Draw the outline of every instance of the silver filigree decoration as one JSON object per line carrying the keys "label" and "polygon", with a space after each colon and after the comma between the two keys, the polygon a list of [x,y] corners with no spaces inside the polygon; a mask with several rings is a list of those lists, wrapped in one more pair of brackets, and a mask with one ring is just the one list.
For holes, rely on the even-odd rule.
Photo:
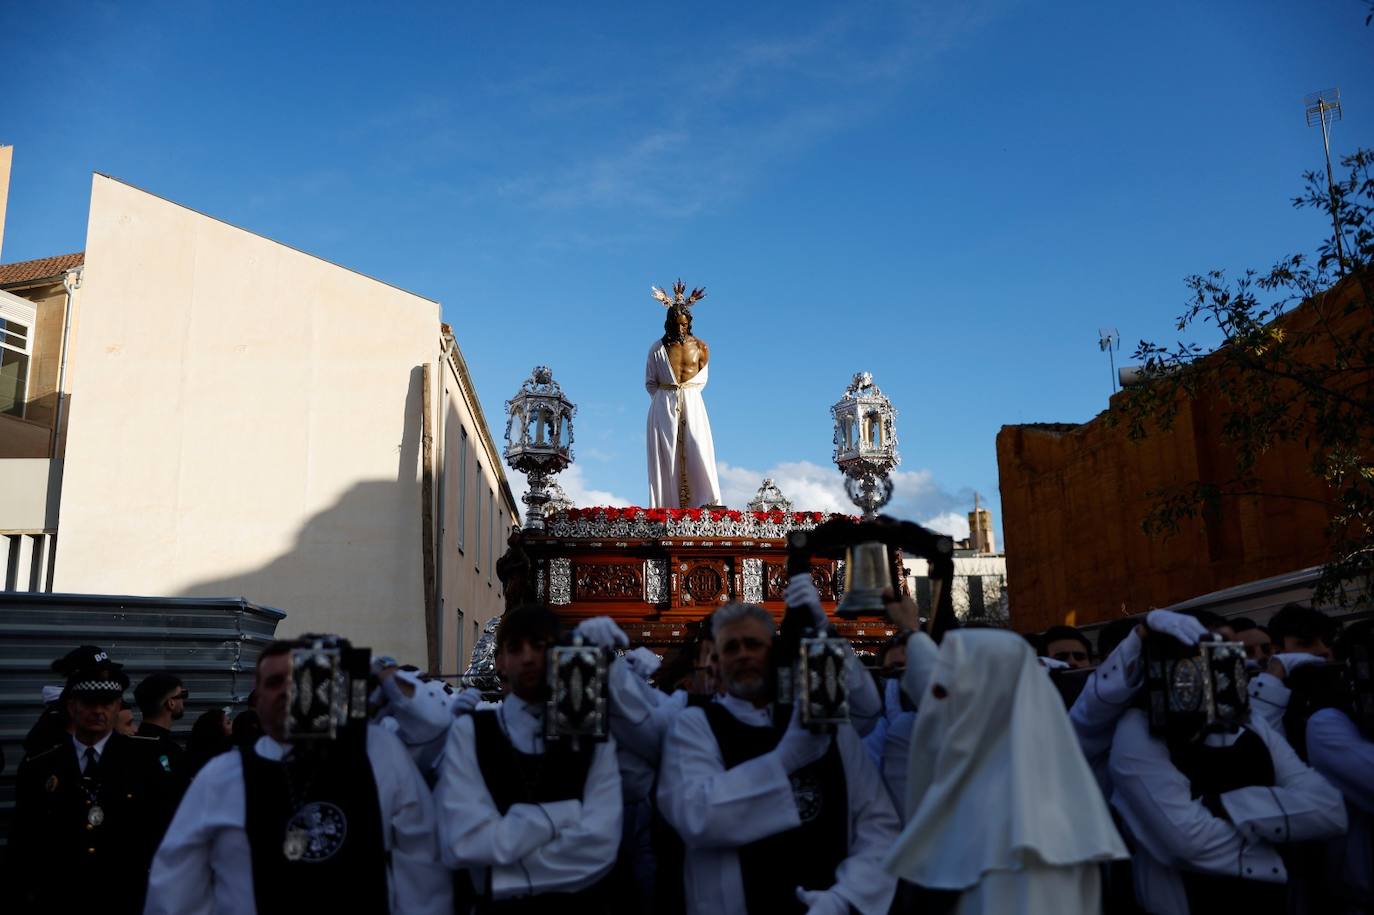
{"label": "silver filigree decoration", "polygon": [[748,509],[752,511],[768,512],[775,511],[790,512],[792,508],[792,502],[785,497],[775,482],[770,478],[765,478],[753,499],[747,505]]}
{"label": "silver filigree decoration", "polygon": [[535,366],[515,396],[505,403],[508,419],[504,435],[506,444],[504,456],[510,468],[525,473],[530,490],[521,498],[526,507],[525,528],[543,531],[550,502],[560,495],[566,503],[566,495],[551,493],[550,486],[553,477],[573,462],[573,419],[577,409],[566,397],[547,366]]}
{"label": "silver filigree decoration", "polygon": [[496,642],[496,633],[501,617],[492,617],[485,625],[482,634],[472,649],[469,666],[460,679],[461,685],[478,689],[485,693],[499,693],[501,685],[497,675],[494,662]]}
{"label": "silver filigree decoration", "polygon": [[834,424],[834,461],[846,478],[846,493],[863,512],[863,517],[871,520],[892,495],[891,471],[900,464],[895,427],[896,410],[874,382],[871,372],[856,373],[840,400],[830,408]]}
{"label": "silver filigree decoration", "polygon": [[573,539],[658,540],[665,538],[686,538],[706,540],[741,539],[781,539],[794,529],[813,530],[819,522],[811,515],[798,519],[789,518],[780,521],[746,515],[737,521],[723,516],[714,521],[705,513],[698,519],[686,517],[652,522],[640,511],[632,520],[619,517],[612,521],[599,514],[590,518],[584,515],[573,519],[566,513],[558,513],[547,518],[547,530],[550,537]]}
{"label": "silver filigree decoration", "polygon": [[550,605],[565,605],[571,603],[571,564],[569,558],[554,558],[549,561],[550,590],[549,599]]}
{"label": "silver filigree decoration", "polygon": [[575,506],[566,494],[560,484],[552,480],[547,484],[547,493],[549,498],[543,509],[545,517],[569,510]]}
{"label": "silver filigree decoration", "polygon": [[649,603],[664,603],[669,599],[668,564],[667,559],[647,559],[644,566],[645,600]]}
{"label": "silver filigree decoration", "polygon": [[760,603],[763,599],[763,562],[761,558],[747,557],[743,561],[743,601],[750,603]]}

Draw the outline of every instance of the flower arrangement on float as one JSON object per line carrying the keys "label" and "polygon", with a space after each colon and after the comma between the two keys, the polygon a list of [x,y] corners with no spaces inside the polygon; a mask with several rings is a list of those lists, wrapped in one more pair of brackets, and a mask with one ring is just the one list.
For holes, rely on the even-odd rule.
{"label": "flower arrangement on float", "polygon": [[568,521],[628,521],[643,520],[656,523],[690,520],[695,521],[708,520],[714,522],[726,521],[741,522],[750,519],[759,522],[777,524],[796,524],[819,523],[827,517],[826,512],[745,511],[723,508],[693,508],[677,509],[605,506],[568,509],[565,513]]}

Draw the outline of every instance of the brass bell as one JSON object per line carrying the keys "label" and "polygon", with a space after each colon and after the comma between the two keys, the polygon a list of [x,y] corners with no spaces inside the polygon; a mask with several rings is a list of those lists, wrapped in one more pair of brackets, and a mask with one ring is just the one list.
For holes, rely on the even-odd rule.
{"label": "brass bell", "polygon": [[843,597],[836,611],[837,616],[850,619],[865,615],[882,615],[885,611],[882,592],[893,587],[887,548],[882,542],[869,541],[852,545],[847,549],[844,590]]}

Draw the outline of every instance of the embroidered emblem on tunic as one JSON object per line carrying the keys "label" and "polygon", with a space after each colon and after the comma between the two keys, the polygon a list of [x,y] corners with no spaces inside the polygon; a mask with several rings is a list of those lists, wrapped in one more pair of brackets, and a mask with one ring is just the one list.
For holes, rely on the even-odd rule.
{"label": "embroidered emblem on tunic", "polygon": [[789,777],[802,824],[813,821],[820,815],[824,806],[823,794],[818,780],[815,776],[793,774]]}
{"label": "embroidered emblem on tunic", "polygon": [[291,847],[286,854],[289,859],[310,862],[322,862],[332,857],[341,849],[347,834],[347,821],[344,812],[336,805],[326,802],[310,802],[299,809],[287,823],[286,831]]}

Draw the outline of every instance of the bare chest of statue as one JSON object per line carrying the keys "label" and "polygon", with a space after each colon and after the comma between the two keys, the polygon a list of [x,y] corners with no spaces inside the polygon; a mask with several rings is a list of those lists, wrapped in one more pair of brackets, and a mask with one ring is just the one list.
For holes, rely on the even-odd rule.
{"label": "bare chest of statue", "polygon": [[704,342],[690,335],[681,342],[667,344],[665,349],[667,358],[678,383],[683,384],[695,377],[708,362],[708,350]]}

